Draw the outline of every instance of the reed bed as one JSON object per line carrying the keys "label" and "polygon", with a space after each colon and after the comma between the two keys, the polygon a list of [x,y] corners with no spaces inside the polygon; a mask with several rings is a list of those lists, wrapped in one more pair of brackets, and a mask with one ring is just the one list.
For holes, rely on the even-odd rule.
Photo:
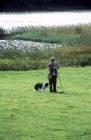
{"label": "reed bed", "polygon": [[82,24],[80,25],[64,26],[53,26],[49,27],[51,26],[45,27],[46,26],[26,27],[19,27],[16,29],[14,30],[13,28],[10,34],[14,36],[10,37],[13,39],[16,39],[29,40],[42,42],[55,43],[53,42],[57,43],[61,43],[61,45],[66,46],[73,46],[77,45],[76,46],[84,44],[91,44],[91,38],[90,40],[91,32],[91,24],[82,25]]}
{"label": "reed bed", "polygon": [[[61,43],[61,45],[68,46],[72,46],[76,45],[76,46],[84,44],[91,44],[91,38],[90,40],[91,32],[91,24],[87,24],[83,25],[84,24],[78,24],[80,25],[64,26],[46,26],[48,27],[42,26],[36,26],[20,27],[14,28],[10,31],[9,35],[5,34],[4,38],[9,39],[15,39],[28,40],[40,42],[59,43]],[[1,33],[0,31],[1,34],[3,32],[4,33],[3,29]]]}
{"label": "reed bed", "polygon": [[65,67],[71,66],[72,67],[76,66],[76,67],[80,66],[84,67],[85,66],[91,66],[91,24],[86,24],[88,25],[81,25],[63,26],[43,27],[45,26],[31,27],[19,27],[15,29],[12,29],[9,35],[8,34],[8,39],[13,40],[23,40],[39,42],[46,43],[44,42],[51,43],[60,44],[60,47],[52,48],[47,46],[43,49],[39,49],[36,47],[33,49],[20,50],[14,49],[16,50],[9,49],[0,51],[0,70],[24,70],[39,69],[43,69],[47,67],[49,60],[49,59],[51,56],[55,56],[56,57],[56,61],[58,62],[60,66]]}
{"label": "reed bed", "polygon": [[23,52],[20,50],[12,50],[4,51],[0,52],[0,58],[1,56],[0,63],[0,70],[26,70],[43,69],[47,68],[51,56],[55,56],[56,58],[56,60],[60,66],[61,67],[76,67],[83,66],[81,67],[87,66],[91,66],[91,46],[83,46],[81,47],[72,47],[66,48],[68,47],[62,48],[49,48],[42,50],[38,49],[30,50]]}

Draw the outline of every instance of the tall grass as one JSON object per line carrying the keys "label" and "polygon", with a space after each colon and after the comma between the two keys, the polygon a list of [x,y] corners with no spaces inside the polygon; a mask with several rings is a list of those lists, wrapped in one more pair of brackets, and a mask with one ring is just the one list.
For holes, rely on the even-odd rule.
{"label": "tall grass", "polygon": [[7,37],[10,39],[17,39],[28,40],[53,43],[58,43],[63,47],[59,48],[55,48],[53,49],[49,48],[42,50],[37,49],[25,51],[15,50],[7,50],[9,51],[4,50],[0,51],[0,70],[22,70],[39,69],[46,68],[49,61],[49,58],[54,55],[56,58],[56,59],[60,66],[91,66],[91,24],[86,24],[88,25],[81,25],[63,26],[43,27],[45,26],[27,27],[20,27],[12,29],[9,36]]}
{"label": "tall grass", "polygon": [[0,28],[0,35],[1,35],[5,34],[5,30],[1,27]]}
{"label": "tall grass", "polygon": [[38,26],[32,27],[34,26],[30,27],[32,26],[25,27],[21,27],[13,28],[10,33],[8,37],[8,39],[16,39],[29,40],[42,42],[57,43],[61,43],[61,45],[66,46],[72,46],[91,44],[91,37],[90,39],[91,33],[91,24],[87,24],[85,25],[81,24],[79,25],[63,26],[47,26],[49,27],[42,26]]}
{"label": "tall grass", "polygon": [[56,26],[48,27],[50,26],[46,27],[42,26],[34,27],[21,27],[17,28],[14,32],[12,29],[11,34],[14,34],[13,39],[19,39],[28,40],[44,42],[55,43],[53,42],[57,43],[61,43],[61,45],[66,46],[74,46],[86,44],[91,44],[91,38],[90,40],[91,32],[91,24],[86,24],[88,25],[80,25],[64,26]]}
{"label": "tall grass", "polygon": [[71,66],[71,67],[76,66],[74,67],[83,66],[81,67],[87,66],[91,66],[91,47],[89,46],[81,46],[79,47],[74,47],[56,48],[48,48],[43,50],[38,49],[30,50],[23,52],[18,50],[14,51],[16,50],[5,51],[5,50],[0,52],[0,58],[1,56],[0,63],[0,70],[28,70],[39,69],[43,69],[48,67],[48,62],[49,64],[50,58],[51,56],[55,56],[56,60],[58,63],[60,67],[64,67]]}

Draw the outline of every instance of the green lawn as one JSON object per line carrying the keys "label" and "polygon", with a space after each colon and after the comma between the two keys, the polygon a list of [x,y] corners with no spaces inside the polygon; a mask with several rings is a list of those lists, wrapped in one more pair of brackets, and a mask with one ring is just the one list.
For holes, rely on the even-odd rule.
{"label": "green lawn", "polygon": [[[55,93],[51,93],[50,94],[49,89],[46,89],[44,93],[41,93],[41,91],[36,92],[36,94],[33,90],[33,87],[36,82],[47,82],[47,77],[48,69],[43,70],[23,71],[0,71],[0,140],[90,140],[91,138],[91,67],[77,68],[72,68],[68,67],[70,68],[60,68],[59,71],[59,75],[64,89],[64,93],[63,94]],[[57,91],[62,91],[60,83],[58,78],[57,85]]]}

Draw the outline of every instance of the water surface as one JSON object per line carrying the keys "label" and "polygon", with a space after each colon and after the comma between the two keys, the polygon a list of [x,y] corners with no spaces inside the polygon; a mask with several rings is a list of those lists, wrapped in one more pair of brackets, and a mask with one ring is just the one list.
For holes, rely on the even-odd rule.
{"label": "water surface", "polygon": [[5,13],[0,13],[0,26],[4,28],[5,29],[10,29],[23,26],[23,27],[26,26],[55,26],[60,25],[58,26],[69,25],[83,24],[87,24],[91,23],[91,10],[86,10],[88,11],[81,10],[83,11],[73,11],[57,12],[58,11],[54,12],[24,12],[20,13],[18,12],[10,13],[12,12],[7,13],[3,12]]}

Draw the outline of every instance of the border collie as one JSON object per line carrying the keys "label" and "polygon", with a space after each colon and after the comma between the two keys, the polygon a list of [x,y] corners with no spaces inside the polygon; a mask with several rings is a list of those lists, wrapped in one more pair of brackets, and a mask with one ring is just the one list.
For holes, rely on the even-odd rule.
{"label": "border collie", "polygon": [[44,89],[48,87],[49,87],[49,83],[37,83],[36,85],[35,83],[34,90],[36,93],[40,88],[43,93],[44,91]]}

